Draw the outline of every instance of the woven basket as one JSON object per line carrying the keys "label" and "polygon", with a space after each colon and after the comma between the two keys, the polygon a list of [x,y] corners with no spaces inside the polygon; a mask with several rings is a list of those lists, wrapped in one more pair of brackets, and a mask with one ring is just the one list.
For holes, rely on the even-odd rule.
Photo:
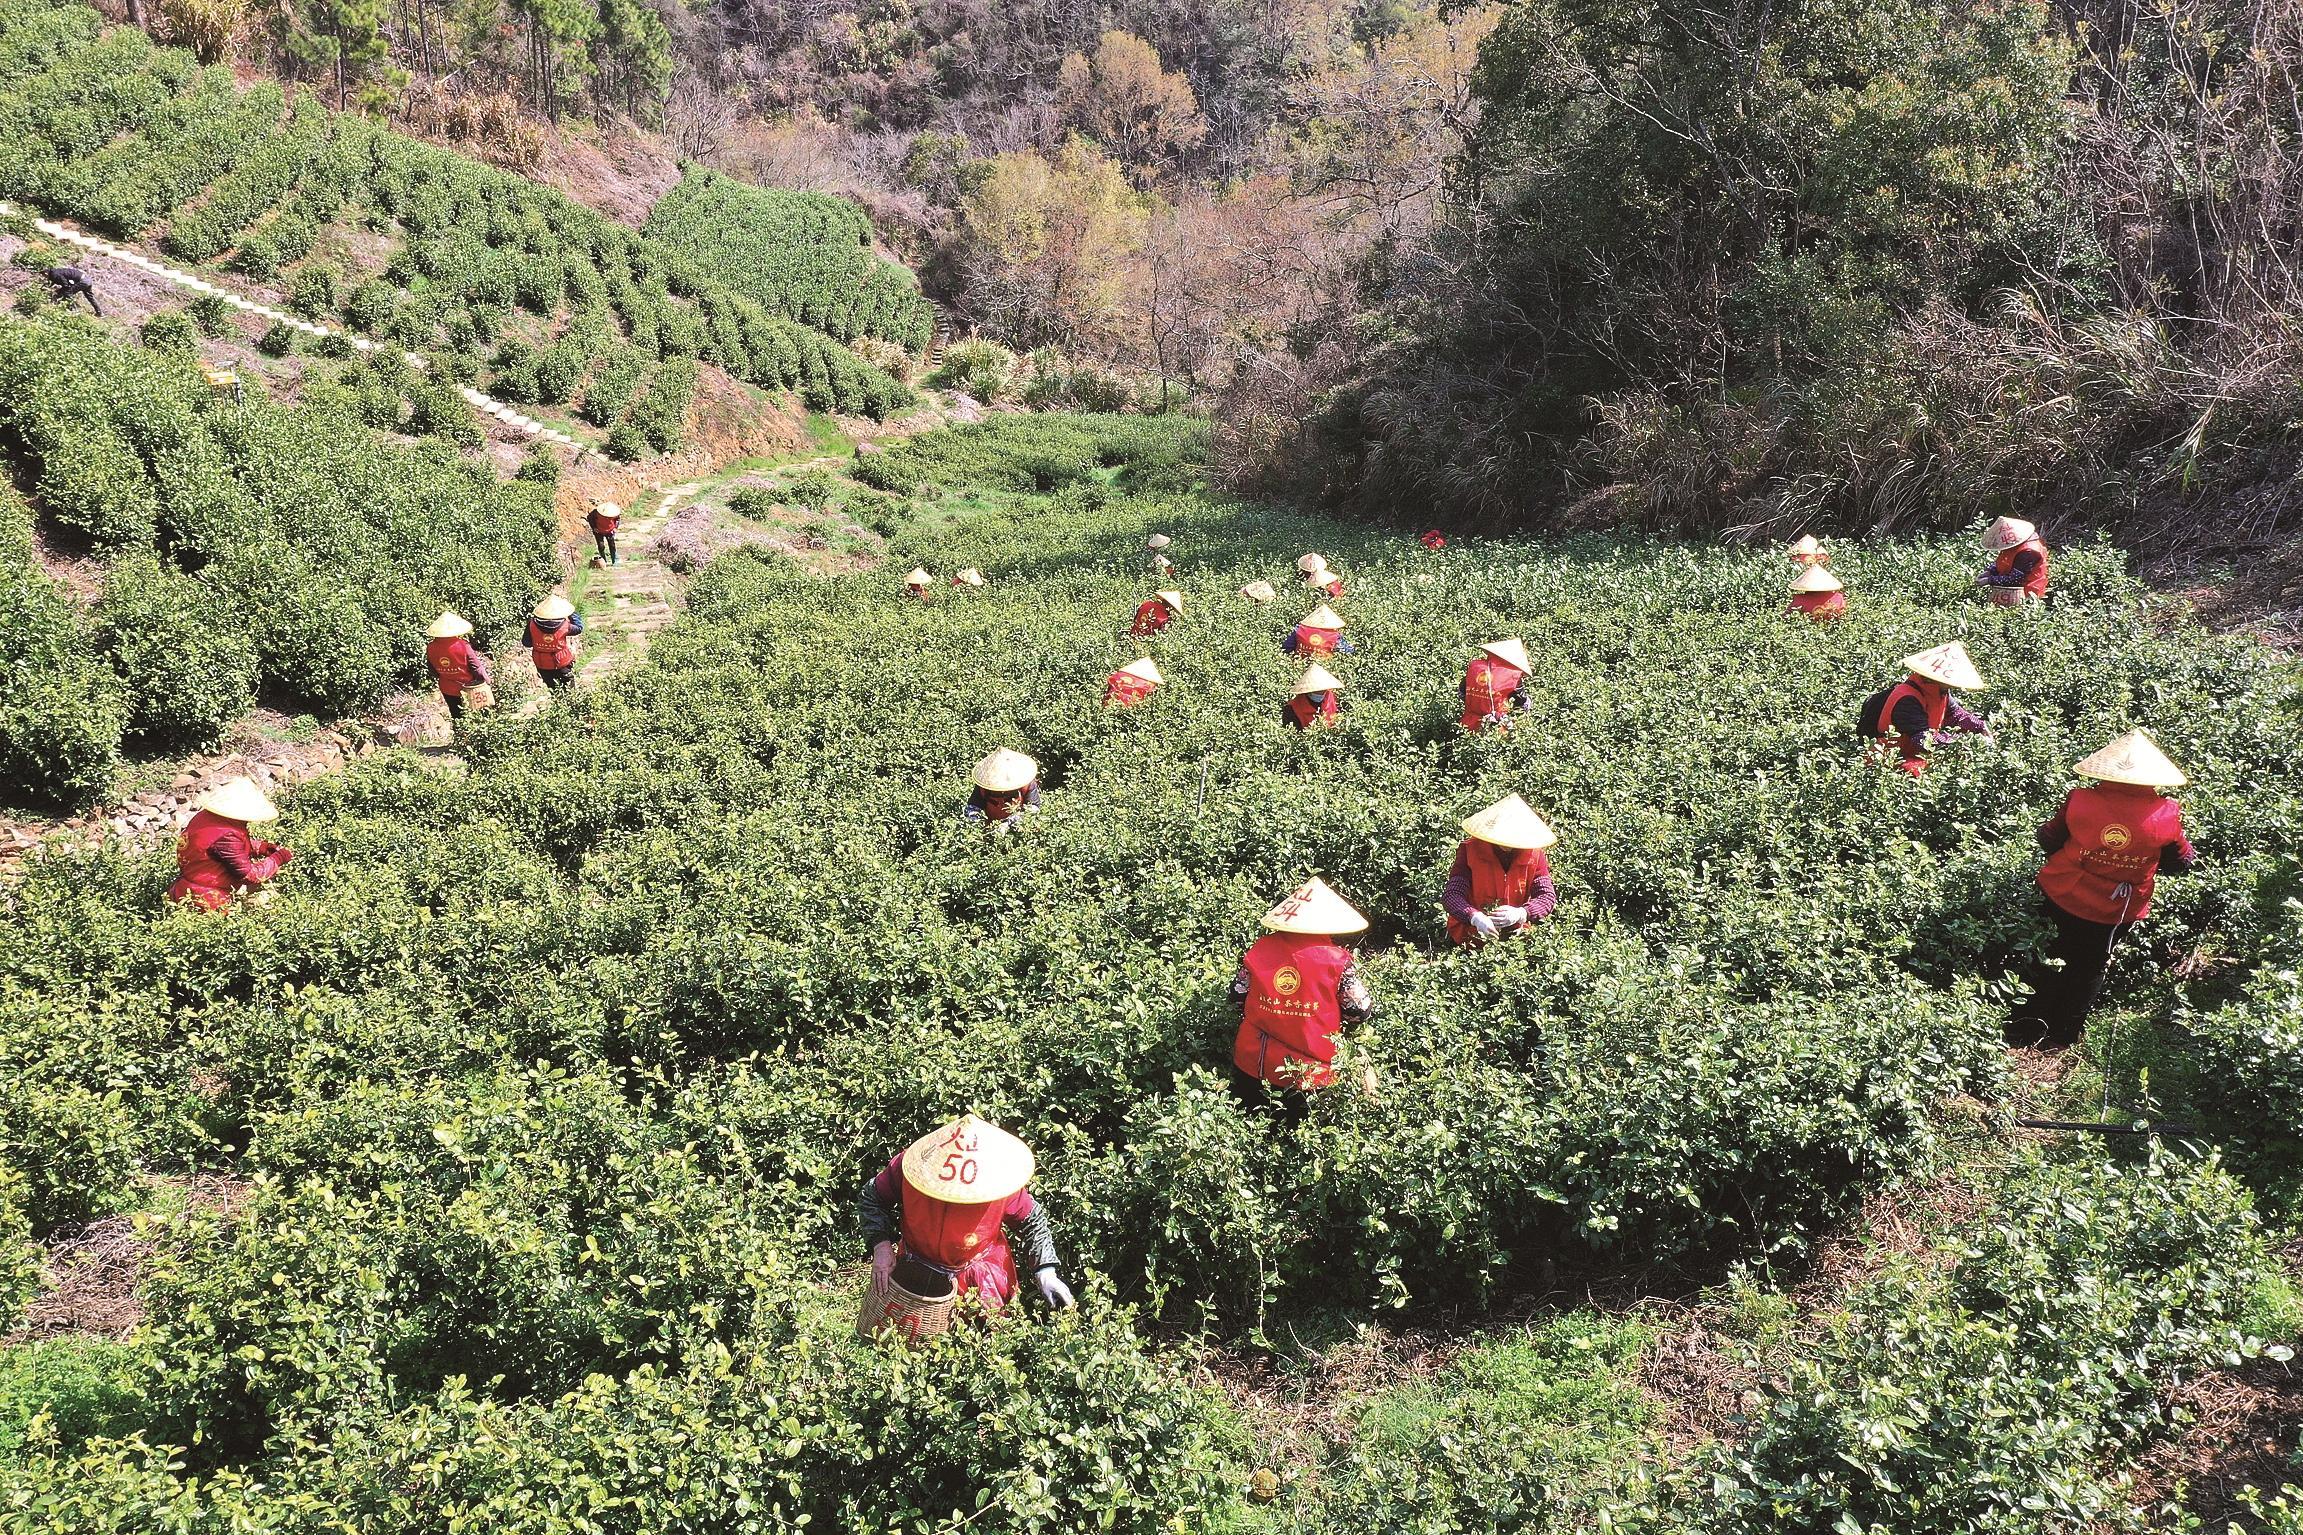
{"label": "woven basket", "polygon": [[2015,586],[2011,587],[1995,586],[1988,589],[1992,600],[1996,605],[2013,607],[2022,605],[2029,594],[2026,588]]}
{"label": "woven basket", "polygon": [[467,711],[472,712],[484,711],[495,706],[496,698],[490,683],[477,683],[467,687],[462,696]]}
{"label": "woven basket", "polygon": [[956,1304],[956,1289],[947,1275],[941,1296],[922,1295],[898,1282],[892,1272],[884,1278],[875,1275],[866,1290],[857,1320],[857,1333],[868,1338],[888,1329],[909,1342],[934,1337],[949,1331]]}

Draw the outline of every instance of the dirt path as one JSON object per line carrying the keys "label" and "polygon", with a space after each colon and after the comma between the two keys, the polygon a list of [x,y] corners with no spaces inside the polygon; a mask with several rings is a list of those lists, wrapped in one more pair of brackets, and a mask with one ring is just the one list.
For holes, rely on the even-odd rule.
{"label": "dirt path", "polygon": [[[219,284],[136,251],[95,237],[65,223],[34,216],[31,223],[45,236],[133,266],[188,292],[216,296],[232,307],[315,337],[341,335],[355,350],[365,353],[377,349],[373,341],[284,312]],[[551,441],[581,453],[590,445],[568,433],[544,424],[469,386],[457,385],[459,395],[476,410],[530,437]],[[428,359],[416,353],[404,353],[408,365],[428,369]],[[12,204],[0,200],[0,217],[19,212]]]}

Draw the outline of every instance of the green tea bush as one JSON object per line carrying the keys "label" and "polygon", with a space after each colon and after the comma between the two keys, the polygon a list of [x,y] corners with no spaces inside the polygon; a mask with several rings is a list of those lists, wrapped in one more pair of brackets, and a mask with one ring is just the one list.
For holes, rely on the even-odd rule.
{"label": "green tea bush", "polygon": [[2255,1286],[2278,1267],[2242,1189],[2222,1169],[2152,1150],[2138,1165],[2079,1161],[2023,1186],[1987,1221],[1950,1274],[1898,1273],[1858,1300],[1848,1327],[1771,1391],[1748,1445],[1722,1453],[1711,1484],[1724,1530],[1832,1527],[1865,1532],[2046,1531],[2100,1527],[2125,1512],[2125,1490],[2109,1471],[2133,1459],[2151,1436],[2172,1426],[2165,1390],[2189,1372],[2261,1352],[2244,1326]]}
{"label": "green tea bush", "polygon": [[33,542],[31,513],[13,489],[0,486],[0,647],[9,659],[0,673],[0,782],[9,786],[11,799],[21,796],[35,803],[76,806],[108,787],[130,708],[117,677],[97,653],[92,632],[76,600],[41,571]]}
{"label": "green tea bush", "polygon": [[145,748],[190,749],[212,744],[224,725],[246,712],[253,702],[257,663],[256,648],[228,600],[209,583],[163,566],[149,551],[138,549],[111,564],[102,599],[94,610],[97,644],[121,678],[130,704],[125,739]]}
{"label": "green tea bush", "polygon": [[274,322],[266,328],[257,341],[258,350],[264,355],[276,358],[288,357],[298,348],[300,334],[292,327],[283,322]]}
{"label": "green tea bush", "polygon": [[765,520],[774,514],[782,503],[775,492],[760,486],[744,486],[732,492],[729,497],[729,508],[738,515],[755,520]]}
{"label": "green tea bush", "polygon": [[215,293],[201,293],[186,305],[186,311],[201,335],[213,338],[223,336],[231,327],[232,309],[222,295]]}
{"label": "green tea bush", "polygon": [[[141,1426],[145,1398],[135,1379],[142,1361],[131,1349],[95,1338],[68,1336],[32,1342],[0,1352],[0,1460],[20,1456],[36,1439],[41,1449],[74,1450],[88,1440]],[[5,1307],[0,1305],[0,1325],[5,1323]]]}
{"label": "green tea bush", "polygon": [[[338,305],[339,277],[332,269],[324,266],[311,266],[298,271],[290,286],[288,303],[291,310],[306,320],[321,321],[334,314]],[[372,303],[387,296],[371,291],[367,301]]]}
{"label": "green tea bush", "polygon": [[954,390],[987,404],[1006,398],[1014,390],[1018,360],[1012,352],[987,339],[971,338],[947,346],[938,365],[925,380],[930,387]]}
{"label": "green tea bush", "polygon": [[153,351],[187,357],[197,353],[198,333],[191,317],[183,311],[165,311],[151,317],[142,325],[140,334],[143,345]]}

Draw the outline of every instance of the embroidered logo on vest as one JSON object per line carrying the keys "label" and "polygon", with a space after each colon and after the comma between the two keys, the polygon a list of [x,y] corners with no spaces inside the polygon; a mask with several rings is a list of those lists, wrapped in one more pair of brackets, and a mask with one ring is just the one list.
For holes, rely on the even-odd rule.
{"label": "embroidered logo on vest", "polygon": [[1281,997],[1292,997],[1300,989],[1302,982],[1300,974],[1293,966],[1283,966],[1275,972],[1272,982],[1273,989]]}
{"label": "embroidered logo on vest", "polygon": [[2123,849],[2133,842],[2133,834],[2130,828],[2121,823],[2110,823],[2103,827],[2099,835],[2102,846],[2108,850],[2115,851]]}

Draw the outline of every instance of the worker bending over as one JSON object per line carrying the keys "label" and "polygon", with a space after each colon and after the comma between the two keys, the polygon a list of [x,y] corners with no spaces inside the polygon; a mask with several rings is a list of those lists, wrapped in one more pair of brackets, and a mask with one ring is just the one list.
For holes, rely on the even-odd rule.
{"label": "worker bending over", "polygon": [[1300,730],[1331,725],[1338,722],[1342,708],[1339,697],[1340,681],[1318,664],[1313,662],[1304,672],[1282,712],[1282,721]]}
{"label": "worker bending over", "polygon": [[1267,913],[1262,923],[1270,931],[1247,950],[1231,985],[1231,996],[1242,1006],[1242,1021],[1235,1040],[1234,1065],[1243,1088],[1256,1097],[1271,1089],[1317,1090],[1332,1085],[1338,1035],[1345,1024],[1357,1024],[1373,1017],[1374,1005],[1365,984],[1356,973],[1354,955],[1336,939],[1365,930],[1367,921],[1315,876]]}
{"label": "worker bending over", "polygon": [[1790,583],[1789,611],[1817,623],[1828,623],[1842,617],[1847,609],[1847,600],[1840,580],[1819,563],[1807,567]]}
{"label": "worker bending over", "polygon": [[1554,912],[1556,893],[1544,850],[1556,843],[1556,833],[1515,793],[1463,821],[1466,838],[1459,846],[1441,897],[1450,939],[1456,946],[1478,946],[1507,933],[1523,932]]}
{"label": "worker bending over", "polygon": [[260,889],[287,868],[293,856],[288,848],[253,836],[250,827],[276,820],[279,812],[262,790],[248,777],[235,777],[212,788],[193,800],[195,813],[180,835],[177,851],[180,874],[167,891],[170,901],[190,901],[210,911],[223,910],[237,894]]}
{"label": "worker bending over", "polygon": [[1995,604],[2018,607],[2028,600],[2045,600],[2049,590],[2049,551],[2031,522],[2002,515],[1985,532],[1982,542],[1993,558],[1976,577],[1977,583],[1986,588]]}
{"label": "worker bending over", "polygon": [[1867,698],[1858,713],[1857,732],[1882,748],[1892,735],[1902,771],[1913,778],[1924,775],[1929,751],[1947,734],[1961,732],[1992,736],[1987,720],[1951,699],[1952,690],[1981,690],[1985,685],[1962,644],[1956,641],[1903,658],[1907,678]]}
{"label": "worker bending over", "polygon": [[930,603],[934,579],[924,568],[915,567],[904,579],[905,586],[911,595],[924,604]]}
{"label": "worker bending over", "polygon": [[1183,598],[1180,590],[1160,590],[1140,605],[1136,612],[1129,632],[1136,636],[1150,636],[1163,630],[1173,618],[1182,614]]}
{"label": "worker bending over", "polygon": [[1026,813],[1040,809],[1041,797],[1036,761],[1020,752],[1003,748],[981,759],[973,769],[971,793],[963,810],[963,819],[984,821],[988,830],[999,836],[1020,825]]}
{"label": "worker bending over", "polygon": [[856,1217],[872,1261],[875,1282],[885,1283],[900,1263],[918,1263],[949,1279],[959,1296],[973,1295],[991,1312],[1001,1311],[1018,1291],[1019,1271],[1031,1273],[1037,1293],[1052,1310],[1070,1308],[1074,1299],[1060,1274],[1051,1225],[1027,1186],[1035,1168],[1032,1154],[1020,1139],[970,1114],[920,1138],[864,1183],[856,1196]]}
{"label": "worker bending over", "polygon": [[1346,622],[1323,602],[1280,641],[1284,653],[1306,655],[1349,654],[1353,652],[1353,645],[1341,635]]}
{"label": "worker bending over", "polygon": [[1147,538],[1146,547],[1150,572],[1154,580],[1169,578],[1174,573],[1174,566],[1165,551],[1171,546],[1171,539],[1163,533],[1154,533]]}
{"label": "worker bending over", "polygon": [[1813,534],[1804,534],[1788,548],[1788,556],[1795,572],[1829,563],[1829,553]]}
{"label": "worker bending over", "polygon": [[1297,567],[1306,585],[1320,592],[1329,599],[1339,599],[1344,593],[1344,580],[1329,567],[1324,555],[1308,552],[1297,561]]}
{"label": "worker bending over", "polygon": [[1511,637],[1481,645],[1481,654],[1467,664],[1461,688],[1463,729],[1476,733],[1492,729],[1508,730],[1511,716],[1527,705],[1526,682],[1533,667],[1521,639]]}
{"label": "worker bending over", "polygon": [[64,265],[47,271],[43,274],[57,299],[68,307],[74,297],[85,297],[92,312],[101,318],[102,312],[92,282],[77,265]]}
{"label": "worker bending over", "polygon": [[2157,874],[2187,872],[2196,856],[2183,828],[2180,804],[2168,792],[2185,784],[2185,777],[2143,730],[2135,729],[2075,765],[2075,775],[2095,781],[2072,789],[2058,813],[2038,830],[2038,840],[2048,856],[2036,877],[2057,936],[2048,953],[2062,964],[2033,978],[2033,994],[2015,1009],[2007,1031],[2010,1043],[2062,1049],[2078,1042],[2099,993],[2115,944],[2148,913]]}
{"label": "worker bending over", "polygon": [[1148,658],[1142,658],[1119,669],[1108,677],[1103,701],[1107,706],[1131,707],[1147,698],[1164,680],[1156,665]]}

